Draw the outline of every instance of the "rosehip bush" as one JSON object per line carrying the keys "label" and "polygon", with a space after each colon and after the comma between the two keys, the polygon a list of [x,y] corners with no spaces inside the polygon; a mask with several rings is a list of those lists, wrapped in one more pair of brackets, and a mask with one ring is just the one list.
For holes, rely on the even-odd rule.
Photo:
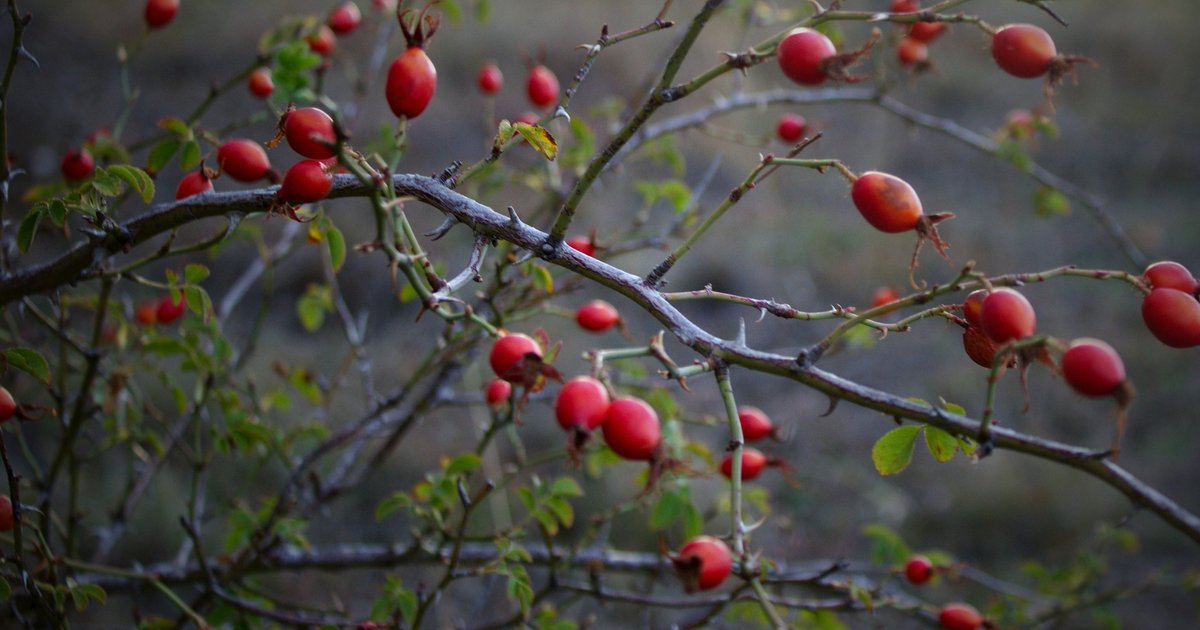
{"label": "rosehip bush", "polygon": [[1197,544],[1195,388],[1200,327],[1194,211],[1190,3],[1084,12],[1072,3],[884,0],[830,2],[428,1],[37,3],[8,3],[0,105],[0,576],[0,627],[40,628],[835,628],[1184,627],[1193,617]]}

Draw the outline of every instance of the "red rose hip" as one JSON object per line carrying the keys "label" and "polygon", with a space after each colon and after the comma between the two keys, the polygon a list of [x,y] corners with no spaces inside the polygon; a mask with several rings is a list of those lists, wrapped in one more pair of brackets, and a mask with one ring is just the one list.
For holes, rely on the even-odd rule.
{"label": "red rose hip", "polygon": [[565,383],[557,395],[554,408],[556,420],[561,427],[566,430],[577,428],[588,431],[592,431],[604,422],[610,402],[608,392],[602,383],[592,377],[580,376]]}
{"label": "red rose hip", "polygon": [[269,97],[274,92],[274,86],[271,69],[264,67],[259,67],[252,71],[247,80],[247,86],[249,90],[254,96],[264,99]]}
{"label": "red rose hip", "polygon": [[906,577],[909,582],[915,585],[921,585],[927,583],[931,578],[933,574],[933,565],[929,558],[923,555],[918,555],[911,556],[905,565],[904,572]]}
{"label": "red rose hip", "polygon": [[173,20],[177,13],[179,8],[180,0],[148,0],[144,8],[144,19],[148,28],[153,29],[162,28],[166,26]]}
{"label": "red rose hip", "polygon": [[1141,279],[1152,289],[1161,288],[1172,288],[1192,294],[1196,293],[1198,286],[1197,280],[1187,268],[1179,263],[1171,261],[1161,261],[1152,264],[1146,268]]}
{"label": "red rose hip", "polygon": [[754,442],[772,436],[775,430],[773,423],[762,410],[751,406],[743,406],[738,409],[738,415],[742,430],[744,442]]}
{"label": "red rose hip", "polygon": [[806,119],[802,116],[791,113],[785,113],[780,117],[776,127],[776,132],[779,139],[788,143],[795,143],[800,141],[804,137],[804,133],[806,129]]}
{"label": "red rose hip", "polygon": [[332,118],[322,110],[313,106],[294,110],[286,114],[283,125],[288,145],[297,153],[307,158],[318,160],[334,157],[335,132]]}
{"label": "red rose hip", "polygon": [[486,387],[485,392],[485,399],[488,405],[496,406],[507,402],[511,395],[512,389],[511,383],[498,378],[490,381]]}
{"label": "red rose hip", "polygon": [[727,545],[721,540],[711,536],[701,535],[689,540],[672,559],[677,572],[684,583],[685,589],[688,593],[700,590],[709,590],[720,586],[730,573],[732,568],[732,555]]}
{"label": "red rose hip", "polygon": [[480,91],[484,94],[490,96],[497,94],[501,90],[503,83],[503,76],[498,66],[494,63],[488,61],[480,70],[477,76],[477,85]]}
{"label": "red rose hip", "polygon": [[295,205],[315,202],[325,198],[331,190],[333,178],[321,161],[314,159],[308,159],[295,163],[285,174],[277,194],[282,201]]}
{"label": "red rose hip", "polygon": [[1061,357],[1061,367],[1064,378],[1073,389],[1083,395],[1093,397],[1108,396],[1118,389],[1126,380],[1125,368],[1119,355],[1110,345],[1100,340],[1083,338],[1073,341]]}
{"label": "red rose hip", "polygon": [[1052,63],[1057,55],[1055,44],[1047,32],[1039,27],[1028,24],[1014,24],[1001,27],[993,37],[991,51],[994,60],[1004,71],[1018,78],[1037,78],[1050,71]]}
{"label": "red rose hip", "polygon": [[1010,288],[1000,288],[990,293],[983,301],[981,315],[982,328],[990,340],[997,344],[1003,344],[1034,335],[1036,328],[1036,317],[1033,307],[1023,295]]}
{"label": "red rose hip", "polygon": [[836,55],[836,49],[830,39],[820,32],[807,28],[799,28],[790,32],[779,44],[777,50],[778,64],[787,77],[799,84],[813,86],[823,84],[828,77],[823,62]]}
{"label": "red rose hip", "polygon": [[495,374],[500,378],[511,383],[523,383],[525,378],[524,360],[528,357],[534,358],[540,361],[542,357],[542,351],[535,339],[520,333],[510,333],[496,340],[490,353],[489,362]]}
{"label": "red rose hip", "polygon": [[538,108],[547,108],[558,101],[560,88],[556,75],[546,66],[539,64],[531,69],[526,82],[526,92],[531,103]]}
{"label": "red rose hip", "polygon": [[178,301],[172,299],[170,294],[163,296],[157,304],[156,313],[156,321],[160,323],[167,324],[172,323],[181,317],[186,311],[186,300],[181,291]]}
{"label": "red rose hip", "polygon": [[982,615],[971,605],[963,603],[950,603],[942,607],[938,616],[939,622],[944,630],[977,630],[984,622]]}
{"label": "red rose hip", "polygon": [[12,418],[16,411],[17,406],[11,392],[4,387],[0,385],[0,424]]}
{"label": "red rose hip", "polygon": [[255,182],[265,177],[270,170],[270,163],[266,153],[262,146],[255,142],[247,139],[232,139],[221,144],[218,149],[217,160],[221,171],[240,182]]}
{"label": "red rose hip", "polygon": [[350,33],[356,29],[361,22],[362,16],[358,7],[353,1],[346,1],[333,9],[329,15],[327,20],[327,24],[332,31],[338,35],[345,35]]}
{"label": "red rose hip", "polygon": [[617,325],[620,321],[619,312],[609,303],[603,300],[595,300],[580,307],[577,311],[575,316],[577,324],[585,330],[596,333],[602,333]]}
{"label": "red rose hip", "polygon": [[60,168],[62,175],[67,181],[76,182],[84,180],[88,178],[93,174],[95,163],[90,153],[85,149],[78,149],[80,150],[68,152],[61,161]]}
{"label": "red rose hip", "polygon": [[661,428],[657,414],[649,404],[639,398],[625,397],[611,401],[602,426],[605,442],[619,456],[628,460],[648,460],[653,457],[661,440]]}
{"label": "red rose hip", "polygon": [[179,183],[176,190],[176,200],[180,200],[194,195],[213,190],[213,185],[210,179],[205,175],[203,171],[194,171],[186,174]]}
{"label": "red rose hip", "polygon": [[1141,310],[1144,322],[1155,337],[1168,346],[1178,348],[1194,347],[1200,345],[1200,302],[1191,294],[1172,288],[1156,288],[1144,299]]}
{"label": "red rose hip", "polygon": [[[760,451],[751,447],[743,447],[741,466],[741,480],[750,481],[758,477],[768,464],[768,457]],[[724,456],[720,465],[721,474],[727,478],[732,478],[733,462],[733,456],[730,452]]]}
{"label": "red rose hip", "polygon": [[0,494],[0,532],[4,532],[11,531],[14,526],[14,509],[10,497],[6,494]]}

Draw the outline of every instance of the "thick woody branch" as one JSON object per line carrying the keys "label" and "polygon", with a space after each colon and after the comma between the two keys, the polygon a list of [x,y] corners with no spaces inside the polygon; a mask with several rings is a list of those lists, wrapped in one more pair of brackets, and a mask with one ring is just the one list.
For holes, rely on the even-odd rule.
{"label": "thick woody branch", "polygon": [[[718,338],[686,318],[661,292],[647,285],[641,278],[570,248],[549,246],[546,233],[457,193],[432,177],[403,174],[392,177],[397,193],[421,200],[485,236],[506,240],[550,262],[603,285],[627,297],[657,319],[676,339],[702,356],[720,359],[730,364],[794,380],[835,398],[878,411],[885,415],[931,424],[957,435],[974,436],[980,421],[957,415],[859,384],[797,361],[795,357],[759,351],[733,341]],[[1137,505],[1147,508],[1195,541],[1200,542],[1200,518],[1110,461],[1099,459],[1089,450],[1023,434],[1004,428],[993,430],[994,446],[1065,464],[1085,472],[1120,491]],[[268,208],[273,198],[273,189],[201,195],[183,202],[163,205],[122,225],[130,241],[138,244],[197,219]],[[79,243],[59,258],[0,280],[0,305],[35,292],[44,291],[87,276],[86,271],[120,248],[115,235]],[[371,192],[350,175],[336,176],[332,197],[365,196]]]}

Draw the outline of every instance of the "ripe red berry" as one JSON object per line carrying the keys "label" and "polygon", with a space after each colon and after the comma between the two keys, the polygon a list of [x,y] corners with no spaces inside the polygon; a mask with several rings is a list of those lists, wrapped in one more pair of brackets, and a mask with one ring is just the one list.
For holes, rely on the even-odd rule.
{"label": "ripe red berry", "polygon": [[982,367],[991,369],[998,347],[978,326],[970,325],[964,330],[962,339],[964,350],[971,360]]}
{"label": "ripe red berry", "polygon": [[991,51],[994,60],[1004,71],[1018,78],[1034,78],[1044,75],[1049,71],[1057,53],[1055,45],[1048,33],[1039,27],[1028,24],[1011,24],[1003,27],[996,32],[992,41]]}
{"label": "ripe red berry", "polygon": [[915,585],[921,585],[927,583],[931,578],[933,574],[933,565],[929,558],[923,555],[913,555],[907,562],[904,569],[905,575],[909,582]]}
{"label": "ripe red berry", "polygon": [[332,146],[335,141],[335,135],[332,118],[323,110],[313,107],[307,107],[288,112],[284,120],[284,132],[289,146],[297,153],[307,158],[319,160],[333,157],[335,153]]}
{"label": "ripe red berry", "polygon": [[657,414],[649,404],[639,398],[624,397],[611,401],[603,425],[603,433],[606,444],[620,457],[631,460],[649,460],[654,455],[661,440],[661,428]]}
{"label": "ripe red berry", "polygon": [[414,119],[425,110],[432,98],[436,87],[437,76],[436,69],[422,47],[411,46],[394,59],[389,69],[385,91],[390,110],[398,117],[403,116]]}
{"label": "ripe red berry", "polygon": [[604,300],[594,300],[580,307],[575,314],[577,324],[582,328],[590,332],[601,333],[607,331],[620,322],[620,316],[616,308]]}
{"label": "ripe red berry", "polygon": [[175,195],[176,200],[183,199],[194,195],[213,190],[213,184],[202,171],[193,171],[185,175],[178,184]]}
{"label": "ripe red berry", "polygon": [[252,71],[247,80],[247,85],[250,92],[256,97],[266,99],[274,92],[274,86],[271,69],[264,67],[259,67]]}
{"label": "ripe red berry", "polygon": [[894,288],[890,287],[880,287],[874,292],[871,307],[873,308],[881,306],[898,300],[900,296]]}
{"label": "ripe red berry", "polygon": [[588,256],[594,256],[596,252],[595,246],[591,238],[586,236],[574,236],[567,239],[566,243],[570,247]]}
{"label": "ripe red berry", "polygon": [[17,406],[11,392],[4,387],[0,385],[0,424],[10,419],[15,413]]}
{"label": "ripe red berry", "polygon": [[10,498],[6,493],[0,496],[0,532],[4,532],[11,531],[14,526],[14,512],[12,503]]}
{"label": "ripe red berry", "polygon": [[928,58],[928,51],[927,47],[924,43],[910,36],[904,38],[899,41],[896,47],[897,58],[900,64],[906,66],[910,66],[927,62]]}
{"label": "ripe red berry", "polygon": [[497,65],[492,62],[487,62],[480,70],[477,76],[477,83],[478,87],[483,94],[491,96],[496,94],[501,90],[503,83],[503,76],[501,71]]}
{"label": "ripe red berry", "polygon": [[964,301],[963,308],[964,317],[971,327],[982,328],[982,305],[989,293],[986,289],[978,289],[967,295]]}
{"label": "ripe red berry", "polygon": [[787,77],[802,85],[819,85],[827,79],[826,72],[821,63],[837,54],[831,39],[819,32],[808,28],[799,28],[792,31],[779,43],[777,51],[778,61],[781,69]]}
{"label": "ripe red berry", "polygon": [[684,584],[686,592],[712,589],[720,586],[732,570],[732,555],[727,545],[721,540],[711,536],[703,535],[692,538],[684,545],[672,560]]}
{"label": "ripe red berry", "polygon": [[158,322],[157,313],[158,301],[146,301],[138,304],[135,308],[135,316],[139,323],[143,325],[152,325]]}
{"label": "ripe red berry", "polygon": [[525,379],[524,359],[530,355],[539,360],[542,358],[542,351],[535,339],[520,333],[510,333],[496,340],[490,353],[489,359],[493,372],[500,378],[511,383],[522,383]]}
{"label": "ripe red berry", "polygon": [[920,7],[919,0],[892,0],[890,8],[890,11],[894,13],[906,13],[919,11]]}
{"label": "ripe red berry", "polygon": [[946,22],[925,22],[923,21],[912,24],[906,38],[920,42],[927,43],[932,41],[938,37],[946,30],[947,26]]}
{"label": "ripe red berry", "polygon": [[1110,345],[1100,340],[1083,338],[1073,341],[1061,359],[1061,367],[1064,378],[1070,386],[1082,395],[1094,397],[1108,396],[1118,389],[1126,379],[1125,367],[1119,355]]}
{"label": "ripe red berry", "polygon": [[1033,335],[1036,329],[1036,317],[1033,307],[1023,295],[1011,288],[1000,288],[990,293],[983,301],[981,315],[982,328],[990,340],[997,344],[1003,344]]}
{"label": "ripe red berry", "polygon": [[579,376],[565,383],[556,396],[554,410],[558,423],[565,431],[575,428],[592,431],[604,422],[610,402],[608,392],[602,383],[590,376]]}
{"label": "ripe red berry", "polygon": [[222,143],[218,149],[217,160],[221,171],[238,181],[245,182],[254,182],[264,178],[270,169],[270,163],[266,153],[262,146],[255,142],[247,139],[233,139]]}
{"label": "ripe red berry", "polygon": [[871,171],[859,176],[852,185],[851,196],[854,203],[864,218],[876,229],[889,233],[897,233],[916,229],[923,212],[921,202],[912,187],[902,179],[886,173]]}
{"label": "ripe red berry", "polygon": [[[767,457],[760,451],[751,447],[743,447],[741,466],[741,477],[743,481],[749,481],[754,479],[760,475],[767,465],[768,461]],[[720,465],[720,472],[727,478],[732,478],[732,454],[726,454],[723,459]]]}
{"label": "ripe red berry", "polygon": [[173,301],[169,293],[159,300],[156,310],[156,321],[165,324],[169,324],[180,318],[186,312],[186,299],[181,291],[178,301]]}
{"label": "ripe red berry", "polygon": [[157,29],[167,26],[174,18],[179,8],[179,0],[147,0],[144,10],[144,19],[149,29]]}
{"label": "ripe red berry", "polygon": [[942,607],[939,613],[939,622],[944,630],[975,630],[981,626],[984,621],[982,616],[973,606],[963,603],[950,603]]}
{"label": "ripe red berry", "polygon": [[1161,261],[1152,264],[1146,268],[1141,279],[1152,288],[1172,288],[1189,293],[1195,294],[1200,284],[1188,269],[1180,263],[1169,261]]}
{"label": "ripe red berry", "polygon": [[537,108],[546,108],[557,102],[559,98],[559,85],[556,75],[548,67],[538,64],[531,69],[527,79],[526,86],[527,95],[531,103]]}
{"label": "ripe red berry", "polygon": [[760,409],[750,406],[743,406],[738,409],[739,421],[741,425],[744,442],[754,442],[773,435],[775,428],[768,416]]}
{"label": "ripe red berry", "polygon": [[1181,348],[1191,347],[1200,345],[1200,302],[1190,294],[1173,288],[1156,288],[1144,299],[1141,310],[1144,322],[1156,338],[1170,347]]}
{"label": "ripe red berry", "polygon": [[512,389],[512,385],[507,381],[498,378],[490,381],[487,386],[485,392],[485,398],[488,405],[495,406],[507,402],[511,395]]}
{"label": "ripe red berry", "polygon": [[297,162],[286,173],[277,194],[280,200],[295,205],[315,202],[325,198],[331,190],[333,178],[325,166],[318,160],[310,159]]}
{"label": "ripe red berry", "polygon": [[305,38],[311,51],[322,56],[328,56],[336,49],[337,41],[336,36],[332,29],[325,25],[320,25],[315,32],[311,33]]}
{"label": "ripe red berry", "polygon": [[800,141],[803,137],[806,129],[806,119],[802,116],[791,113],[784,113],[779,119],[776,129],[777,135],[781,141],[793,144]]}
{"label": "ripe red berry", "polygon": [[327,23],[331,30],[338,35],[345,35],[355,30],[361,22],[362,17],[358,6],[353,2],[348,0],[333,9],[327,18]]}
{"label": "ripe red berry", "polygon": [[78,150],[66,153],[61,162],[60,169],[64,179],[73,182],[81,181],[91,177],[94,170],[95,163],[91,155],[85,147]]}

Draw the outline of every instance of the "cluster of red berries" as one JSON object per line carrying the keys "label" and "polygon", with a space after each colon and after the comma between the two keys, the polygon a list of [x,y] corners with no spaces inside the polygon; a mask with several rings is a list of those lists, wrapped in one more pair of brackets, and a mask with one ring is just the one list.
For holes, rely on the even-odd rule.
{"label": "cluster of red berries", "polygon": [[[777,438],[777,429],[765,412],[755,407],[745,406],[738,409],[738,415],[745,444],[770,438]],[[758,477],[766,467],[782,465],[780,461],[768,456],[756,448],[744,446],[742,450],[741,467],[741,480],[750,481]],[[727,452],[720,464],[720,472],[727,478],[732,478],[733,462],[732,454]]]}
{"label": "cluster of red berries", "polygon": [[[969,604],[958,602],[943,605],[938,612],[939,625],[946,630],[976,630],[988,623],[982,614],[975,608]],[[935,566],[927,556],[920,554],[915,554],[906,561],[903,570],[906,579],[911,583],[919,586],[928,583],[936,573],[946,569]]]}
{"label": "cluster of red berries", "polygon": [[[905,35],[896,45],[896,53],[899,63],[904,66],[920,68],[928,63],[928,45],[943,34],[947,28],[947,23],[936,21],[919,21],[910,25]],[[920,10],[920,0],[893,0],[891,4],[891,13],[914,13]]]}
{"label": "cluster of red berries", "polygon": [[134,309],[134,313],[137,320],[141,325],[168,324],[175,322],[186,312],[187,304],[185,296],[181,293],[177,302],[168,294],[157,300],[151,300],[139,303]]}

